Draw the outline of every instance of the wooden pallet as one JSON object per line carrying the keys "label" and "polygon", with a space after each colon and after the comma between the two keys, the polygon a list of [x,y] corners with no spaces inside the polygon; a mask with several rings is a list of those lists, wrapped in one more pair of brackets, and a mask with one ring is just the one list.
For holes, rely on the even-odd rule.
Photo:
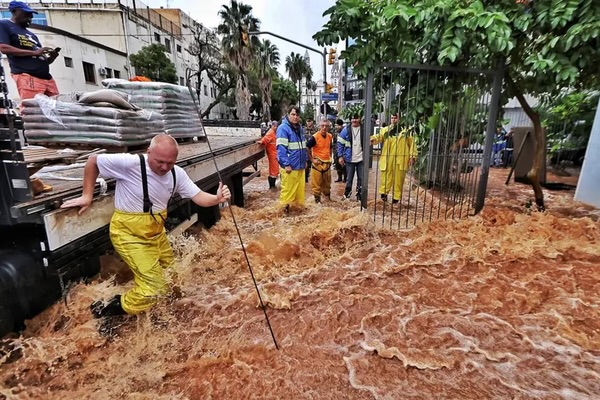
{"label": "wooden pallet", "polygon": [[22,150],[25,162],[28,164],[47,163],[53,163],[60,162],[71,163],[74,161],[84,153],[83,151],[76,151],[68,153],[59,153],[57,149],[39,148],[32,148],[24,147]]}
{"label": "wooden pallet", "polygon": [[63,143],[36,142],[35,145],[43,146],[52,149],[59,149],[70,148],[77,151],[81,152],[92,151],[99,149],[103,149],[108,153],[130,153],[143,152],[147,149],[148,145],[146,144],[141,145],[125,146],[117,146],[105,145],[89,144]]}

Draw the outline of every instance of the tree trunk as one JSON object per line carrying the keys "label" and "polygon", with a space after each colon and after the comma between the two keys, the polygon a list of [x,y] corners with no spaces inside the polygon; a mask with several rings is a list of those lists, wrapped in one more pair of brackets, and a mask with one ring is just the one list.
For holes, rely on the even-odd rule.
{"label": "tree trunk", "polygon": [[237,115],[240,120],[250,120],[249,107],[250,109],[250,96],[246,79],[245,75],[241,72],[238,76],[236,87],[236,101]]}
{"label": "tree trunk", "polygon": [[262,103],[262,109],[263,119],[271,120],[270,107],[270,84],[271,84],[270,80],[266,78],[260,79],[260,84]]}
{"label": "tree trunk", "polygon": [[532,167],[527,176],[533,188],[537,208],[541,211],[545,210],[543,190],[539,181],[539,173],[545,161],[544,152],[544,132],[541,123],[541,119],[539,113],[533,110],[524,97],[523,92],[516,84],[508,74],[507,76],[508,82],[512,87],[516,97],[533,124],[534,132],[533,138],[534,154],[534,158]]}

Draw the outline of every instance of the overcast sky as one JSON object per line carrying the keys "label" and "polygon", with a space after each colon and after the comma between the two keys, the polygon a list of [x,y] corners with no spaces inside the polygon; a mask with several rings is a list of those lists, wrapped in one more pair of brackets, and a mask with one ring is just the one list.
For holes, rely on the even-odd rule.
{"label": "overcast sky", "polygon": [[[317,43],[312,39],[312,35],[321,29],[327,20],[321,16],[325,10],[334,4],[335,0],[302,0],[298,1],[288,0],[245,0],[243,2],[253,7],[253,15],[261,21],[260,27],[261,31],[268,31],[318,49]],[[216,27],[221,22],[218,13],[223,4],[230,4],[230,0],[202,0],[194,2],[187,0],[169,0],[169,8],[179,8],[207,27]],[[261,38],[270,40],[279,48],[281,64],[278,69],[281,74],[287,77],[284,66],[285,59],[292,51],[304,55],[305,49],[271,36],[265,36]],[[322,59],[318,54],[309,51],[310,60],[313,71],[313,80],[317,81],[322,78]],[[167,7],[167,0],[141,0],[152,8]]]}

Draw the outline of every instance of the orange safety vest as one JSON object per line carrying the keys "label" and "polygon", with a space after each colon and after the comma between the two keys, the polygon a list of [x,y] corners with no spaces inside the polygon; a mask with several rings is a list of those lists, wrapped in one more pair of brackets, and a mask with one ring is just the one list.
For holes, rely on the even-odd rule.
{"label": "orange safety vest", "polygon": [[333,137],[329,132],[324,138],[319,131],[313,136],[316,141],[316,145],[312,148],[312,152],[313,158],[316,158],[323,162],[331,162],[331,153]]}

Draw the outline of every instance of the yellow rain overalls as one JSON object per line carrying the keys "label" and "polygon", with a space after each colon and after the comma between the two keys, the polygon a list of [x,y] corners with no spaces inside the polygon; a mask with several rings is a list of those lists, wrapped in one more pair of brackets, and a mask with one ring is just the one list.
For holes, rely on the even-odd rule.
{"label": "yellow rain overalls", "polygon": [[311,185],[312,193],[315,197],[320,199],[321,193],[327,197],[330,197],[331,183],[332,145],[333,139],[332,135],[329,133],[324,137],[318,132],[312,136],[314,139],[316,144],[311,149],[313,160],[311,168],[314,170],[311,176]]}
{"label": "yellow rain overalls", "polygon": [[378,194],[387,195],[391,188],[393,200],[401,200],[402,189],[407,171],[409,170],[411,158],[416,158],[418,155],[413,135],[408,129],[403,129],[398,132],[398,127],[391,126],[386,128],[381,129],[380,133],[371,137],[373,144],[383,142],[383,146],[379,162],[381,173],[381,181]]}
{"label": "yellow rain overalls", "polygon": [[[121,307],[129,314],[138,314],[152,307],[157,301],[159,297],[167,293],[168,287],[165,275],[165,270],[174,264],[174,255],[166,234],[164,223],[167,216],[167,209],[154,213],[148,195],[147,178],[144,158],[140,154],[144,200],[144,212],[140,213],[126,212],[115,210],[110,223],[110,238],[114,248],[134,274],[134,287],[124,294],[121,298]],[[174,191],[176,186],[175,170],[172,170],[174,182]]]}

